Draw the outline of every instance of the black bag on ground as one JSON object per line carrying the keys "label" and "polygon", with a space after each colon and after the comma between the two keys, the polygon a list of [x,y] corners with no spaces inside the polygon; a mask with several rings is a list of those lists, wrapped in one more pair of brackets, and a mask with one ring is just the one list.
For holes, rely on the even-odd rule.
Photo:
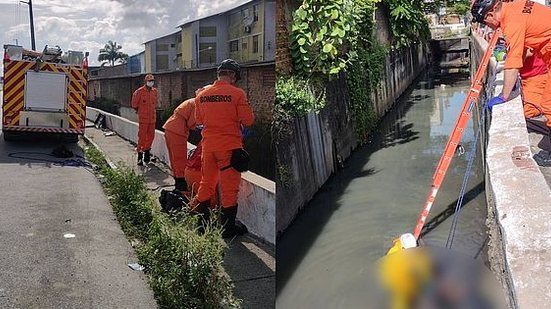
{"label": "black bag on ground", "polygon": [[188,205],[189,200],[186,196],[181,194],[180,192],[174,191],[161,190],[159,201],[163,212],[167,213],[177,211]]}
{"label": "black bag on ground", "polygon": [[232,150],[232,155],[230,161],[230,165],[223,168],[220,170],[222,171],[232,167],[239,172],[245,172],[249,170],[249,166],[250,158],[248,152],[241,148],[242,149],[236,149]]}

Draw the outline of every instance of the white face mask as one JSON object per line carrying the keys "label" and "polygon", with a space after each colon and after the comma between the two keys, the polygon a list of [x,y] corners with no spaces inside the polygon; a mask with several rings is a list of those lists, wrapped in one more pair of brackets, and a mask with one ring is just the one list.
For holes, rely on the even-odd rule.
{"label": "white face mask", "polygon": [[153,81],[147,81],[146,84],[146,86],[151,87],[153,87],[154,83]]}

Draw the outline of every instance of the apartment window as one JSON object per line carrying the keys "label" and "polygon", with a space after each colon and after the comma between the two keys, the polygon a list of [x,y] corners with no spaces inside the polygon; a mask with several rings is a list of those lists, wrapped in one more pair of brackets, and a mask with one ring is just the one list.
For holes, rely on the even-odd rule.
{"label": "apartment window", "polygon": [[242,50],[247,50],[247,44],[248,46],[247,42],[248,43],[245,39],[242,43]]}
{"label": "apartment window", "polygon": [[157,71],[165,71],[169,69],[169,59],[168,55],[157,55],[156,58],[156,67]]}
{"label": "apartment window", "polygon": [[259,51],[259,35],[255,35],[254,37],[253,35],[253,53],[258,53]]}
{"label": "apartment window", "polygon": [[171,49],[172,48],[175,48],[175,44],[170,44]]}
{"label": "apartment window", "polygon": [[199,33],[200,37],[216,37],[217,35],[217,28],[214,26],[208,26],[203,27],[200,27]]}
{"label": "apartment window", "polygon": [[200,43],[199,46],[199,63],[202,64],[209,64],[216,63],[217,59],[216,58],[216,43]]}
{"label": "apartment window", "polygon": [[253,21],[258,21],[259,17],[259,7],[258,5],[254,5],[253,8]]}
{"label": "apartment window", "polygon": [[160,52],[168,51],[169,49],[169,45],[167,44],[157,44],[157,51],[162,51]]}
{"label": "apartment window", "polygon": [[235,52],[239,51],[239,42],[238,40],[234,40],[229,42],[229,46],[230,52]]}

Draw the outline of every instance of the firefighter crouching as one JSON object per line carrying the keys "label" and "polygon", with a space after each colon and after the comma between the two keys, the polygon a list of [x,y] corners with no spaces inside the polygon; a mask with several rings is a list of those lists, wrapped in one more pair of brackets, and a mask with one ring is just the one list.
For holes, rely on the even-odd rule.
{"label": "firefighter crouching", "polygon": [[217,70],[218,78],[212,86],[199,93],[195,99],[196,109],[196,119],[198,123],[203,125],[202,136],[202,175],[198,192],[190,202],[190,207],[196,212],[202,215],[204,220],[208,220],[210,215],[209,208],[209,202],[215,193],[217,183],[220,179],[221,195],[221,220],[224,228],[223,237],[226,238],[245,233],[247,229],[242,225],[237,225],[235,220],[238,208],[237,199],[241,177],[240,173],[247,170],[248,155],[243,149],[241,130],[242,126],[251,126],[254,121],[254,116],[245,93],[242,89],[236,87],[235,83],[239,80],[241,71],[238,63],[228,58],[220,64]]}
{"label": "firefighter crouching", "polygon": [[155,77],[151,74],[147,74],[144,79],[145,81],[145,85],[137,89],[133,94],[131,103],[132,107],[138,114],[138,123],[139,123],[137,148],[138,156],[137,165],[142,166],[144,162],[149,163],[151,155],[150,152],[155,134],[156,113],[157,95],[157,89],[153,88]]}
{"label": "firefighter crouching", "polygon": [[[170,118],[166,121],[164,125],[166,145],[168,150],[172,173],[175,180],[175,190],[182,194],[186,191],[188,191],[185,175],[185,171],[187,164],[187,143],[190,129],[195,129],[196,125],[195,114],[195,98],[191,98],[181,103],[174,111]],[[209,86],[197,90],[196,93],[197,93]]]}

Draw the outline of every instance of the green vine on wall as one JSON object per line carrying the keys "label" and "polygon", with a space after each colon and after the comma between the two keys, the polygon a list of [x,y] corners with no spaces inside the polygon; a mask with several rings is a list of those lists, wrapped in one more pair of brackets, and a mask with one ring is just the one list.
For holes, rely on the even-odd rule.
{"label": "green vine on wall", "polygon": [[360,142],[364,142],[367,138],[368,133],[373,129],[378,119],[376,114],[373,109],[372,92],[379,84],[385,72],[385,58],[388,53],[388,49],[379,44],[374,44],[370,49],[358,48],[358,57],[347,74],[347,82],[350,93],[352,114],[354,118],[355,133]]}
{"label": "green vine on wall", "polygon": [[351,55],[347,55],[347,47],[348,39],[355,29],[356,21],[358,17],[353,0],[304,0],[302,4],[293,14],[293,22],[291,30],[291,49],[295,74],[304,78],[308,78],[315,74],[331,77],[346,69]]}
{"label": "green vine on wall", "polygon": [[316,112],[323,108],[325,100],[325,91],[317,91],[314,89],[324,89],[312,81],[305,80],[298,77],[290,76],[280,76],[276,83],[274,110],[272,125],[272,134],[275,142],[279,141],[281,136],[287,134],[288,125],[291,120],[296,117],[301,116],[310,112]]}

